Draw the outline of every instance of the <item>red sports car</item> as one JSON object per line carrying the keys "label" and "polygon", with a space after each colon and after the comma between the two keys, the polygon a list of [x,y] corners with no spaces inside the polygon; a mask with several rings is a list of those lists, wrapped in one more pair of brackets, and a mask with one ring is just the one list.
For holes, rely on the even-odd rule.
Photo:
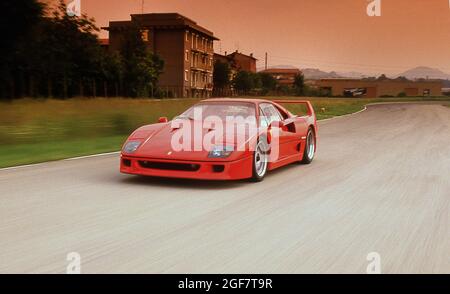
{"label": "red sports car", "polygon": [[[159,123],[143,126],[134,131],[123,146],[121,154],[120,171],[124,173],[149,176],[219,180],[251,179],[255,181],[261,181],[268,171],[294,162],[311,163],[315,155],[318,130],[314,111],[310,101],[288,100],[271,101],[258,99],[240,99],[223,98],[202,100],[171,121],[164,117],[159,119]],[[306,109],[306,115],[295,115],[279,104],[292,103],[303,104]]]}

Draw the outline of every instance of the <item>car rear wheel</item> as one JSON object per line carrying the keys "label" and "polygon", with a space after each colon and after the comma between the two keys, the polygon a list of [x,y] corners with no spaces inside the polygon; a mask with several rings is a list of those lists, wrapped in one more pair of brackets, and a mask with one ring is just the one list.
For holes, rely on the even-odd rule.
{"label": "car rear wheel", "polygon": [[305,149],[303,154],[303,158],[301,162],[304,164],[309,164],[313,161],[315,153],[316,143],[316,139],[314,133],[314,131],[310,128],[308,131],[306,139]]}
{"label": "car rear wheel", "polygon": [[265,176],[267,172],[268,162],[267,157],[267,144],[263,141],[265,140],[259,140],[255,149],[253,157],[253,162],[252,166],[253,172],[252,180],[256,182],[258,182],[262,181]]}

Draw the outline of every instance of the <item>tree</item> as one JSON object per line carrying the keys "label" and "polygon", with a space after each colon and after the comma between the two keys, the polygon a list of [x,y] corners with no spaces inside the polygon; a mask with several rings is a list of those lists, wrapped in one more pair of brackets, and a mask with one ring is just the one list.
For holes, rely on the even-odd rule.
{"label": "tree", "polygon": [[116,96],[119,92],[120,84],[125,84],[127,89],[122,92],[130,96],[148,96],[156,87],[157,81],[163,67],[163,61],[157,56],[151,53],[141,38],[140,29],[132,28],[127,38],[127,47],[124,53],[115,53],[107,52],[100,47],[97,34],[99,30],[95,24],[95,20],[85,15],[79,16],[69,16],[66,11],[66,5],[63,0],[59,0],[59,4],[53,11],[47,11],[45,6],[38,0],[23,0],[13,4],[11,0],[0,2],[0,7],[8,20],[1,23],[12,27],[2,27],[2,45],[0,49],[0,98],[45,95],[49,97],[61,97],[65,98],[77,95],[89,95],[96,96],[98,85],[103,84],[103,92],[106,97],[108,90],[108,83],[115,85]]}
{"label": "tree", "polygon": [[252,78],[252,89],[254,89],[261,90],[263,86],[262,81],[262,80],[259,74],[251,72],[249,73],[251,80]]}
{"label": "tree", "polygon": [[261,72],[259,74],[258,72],[259,79],[260,78],[263,91],[265,94],[276,89],[277,83],[276,79],[270,74],[269,73]]}
{"label": "tree", "polygon": [[225,88],[229,86],[231,82],[230,79],[231,72],[230,68],[228,64],[220,61],[216,61],[214,65],[213,80],[214,88],[221,91]]}
{"label": "tree", "polygon": [[[78,88],[79,94],[83,96],[83,91],[84,85],[88,85],[92,89],[91,93],[95,96],[96,88],[96,80],[101,73],[100,69],[102,52],[97,40],[97,33],[99,30],[95,24],[95,20],[84,14],[80,17],[74,16],[69,16],[66,12],[66,5],[64,1],[60,0],[58,8],[53,13],[53,17],[51,21],[56,31],[52,32],[47,31],[45,35],[50,37],[50,40],[56,43],[45,44],[45,49],[51,51],[54,55],[52,59],[53,63],[53,68],[57,68],[57,75],[61,77],[60,85],[62,86],[62,93],[59,95],[65,98],[69,96],[70,88],[75,92],[75,87]],[[54,45],[53,50],[48,47]],[[53,38],[57,40],[51,40]]]}
{"label": "tree", "polygon": [[239,71],[234,78],[232,82],[235,89],[242,92],[246,94],[251,90],[254,88],[254,78],[252,74],[252,73],[245,71]]}
{"label": "tree", "polygon": [[104,94],[107,98],[108,94],[108,84],[114,86],[114,96],[120,96],[119,85],[122,83],[124,75],[124,62],[122,56],[116,51],[109,51],[102,55],[101,66],[101,75],[104,81]]}
{"label": "tree", "polygon": [[17,53],[21,46],[28,43],[30,38],[30,33],[33,27],[42,19],[44,11],[45,5],[37,0],[23,0],[19,1],[0,1],[0,10],[2,13],[2,20],[0,23],[0,30],[2,33],[2,43],[0,47],[0,98],[8,97],[13,99],[16,95],[16,82],[19,76],[23,76],[24,67]]}
{"label": "tree", "polygon": [[304,78],[303,74],[296,74],[294,78],[294,83],[293,85],[296,95],[300,96],[304,95],[305,89]]}
{"label": "tree", "polygon": [[131,26],[124,35],[124,46],[121,53],[124,63],[124,82],[127,87],[126,96],[136,97],[151,96],[156,89],[159,76],[162,72],[164,65],[164,61],[150,51],[142,39],[140,30],[138,26]]}
{"label": "tree", "polygon": [[84,15],[80,17],[67,15],[64,1],[60,0],[58,6],[52,12],[44,11],[46,7],[35,0],[25,0],[13,10],[19,19],[24,19],[29,25],[18,25],[23,31],[21,36],[14,38],[15,45],[9,57],[13,62],[13,67],[1,66],[1,70],[9,72],[4,76],[10,76],[13,83],[19,86],[12,86],[13,91],[17,88],[17,92],[9,96],[13,98],[26,95],[35,96],[41,88],[47,88],[46,94],[50,96],[69,97],[73,91],[73,86],[79,81],[86,79],[94,82],[100,73],[101,48],[98,43],[96,34],[99,30],[95,25],[94,20]]}

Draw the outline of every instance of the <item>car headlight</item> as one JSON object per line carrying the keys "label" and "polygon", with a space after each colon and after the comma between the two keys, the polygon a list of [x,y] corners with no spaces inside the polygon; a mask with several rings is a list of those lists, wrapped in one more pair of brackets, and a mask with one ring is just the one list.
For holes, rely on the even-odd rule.
{"label": "car headlight", "polygon": [[208,157],[211,158],[225,158],[231,155],[231,154],[234,150],[234,146],[227,145],[225,146],[220,145],[218,146],[214,146],[213,149],[209,152]]}
{"label": "car headlight", "polygon": [[135,152],[140,145],[142,143],[139,141],[128,141],[123,148],[123,152],[127,153],[131,153]]}

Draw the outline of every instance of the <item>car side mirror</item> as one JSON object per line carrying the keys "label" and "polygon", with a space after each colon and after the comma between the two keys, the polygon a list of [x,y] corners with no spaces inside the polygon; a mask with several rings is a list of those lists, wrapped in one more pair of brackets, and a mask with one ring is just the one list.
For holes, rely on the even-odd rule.
{"label": "car side mirror", "polygon": [[168,118],[166,117],[160,117],[158,120],[159,123],[167,123],[168,122]]}

